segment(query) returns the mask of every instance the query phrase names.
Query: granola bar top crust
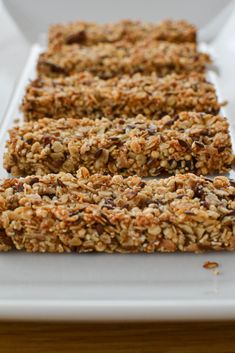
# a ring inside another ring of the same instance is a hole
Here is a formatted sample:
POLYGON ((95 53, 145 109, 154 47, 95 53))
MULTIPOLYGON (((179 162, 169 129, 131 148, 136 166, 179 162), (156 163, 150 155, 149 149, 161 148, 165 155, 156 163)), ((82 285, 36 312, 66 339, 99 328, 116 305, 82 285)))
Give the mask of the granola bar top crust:
POLYGON ((157 42, 152 40, 138 41, 135 45, 124 41, 113 44, 107 43, 102 43, 88 47, 81 47, 76 45, 62 46, 60 51, 49 49, 40 55, 37 67, 39 75, 45 75, 51 77, 64 76, 86 71, 105 79, 126 74, 133 74, 139 72, 146 74, 154 72, 161 76, 174 72, 179 73, 195 71, 200 72, 204 72, 206 65, 211 62, 208 54, 198 52, 196 45, 191 43, 178 44, 166 42, 157 42))
POLYGON ((191 174, 179 175, 165 179, 145 181, 136 176, 125 179, 119 175, 113 177, 96 174, 91 176, 85 168, 81 168, 77 177, 64 173, 47 175, 42 177, 34 176, 29 176, 24 179, 7 179, 0 184, 0 225, 1 229, 0 246, 0 251, 6 251, 14 248, 31 252, 62 252, 66 251, 87 252, 95 251, 112 253, 117 252, 123 253, 130 252, 163 252, 186 251, 195 252, 207 250, 235 250, 235 182, 223 177, 217 177, 213 180, 191 174))
POLYGON ((173 74, 160 78, 153 74, 149 76, 139 74, 106 80, 105 81, 86 72, 79 74, 63 78, 39 78, 31 82, 28 86, 21 107, 24 114, 25 120, 37 120, 46 116, 55 119, 70 117, 71 118, 82 118, 86 116, 93 119, 105 117, 112 119, 119 116, 132 117, 139 114, 143 114, 148 117, 154 119, 158 119, 167 114, 173 115, 182 111, 193 111, 210 113, 215 114, 219 112, 220 106, 218 102, 214 86, 206 80, 204 74, 195 73, 191 73, 187 75, 181 75, 173 74))
POLYGON ((106 42, 111 43, 123 40, 133 43, 140 40, 151 38, 154 40, 162 40, 179 43, 182 42, 196 42, 196 27, 185 21, 178 21, 166 20, 156 24, 146 22, 127 20, 123 20, 115 23, 100 24, 89 22, 75 22, 67 24, 56 24, 49 27, 48 40, 48 46, 57 50, 64 44, 68 45, 75 44, 84 45, 88 46, 97 44, 101 42, 106 42))
POLYGON ((154 176, 164 173, 184 173, 189 171, 204 175, 215 172, 223 173, 231 169, 232 157, 231 141, 228 130, 228 123, 225 118, 201 113, 194 113, 184 112, 172 117, 166 116, 159 120, 152 121, 140 115, 134 118, 123 119, 119 118, 112 121, 105 118, 100 120, 82 119, 66 119, 54 120, 47 118, 26 123, 21 127, 14 127, 10 132, 10 138, 7 143, 7 151, 4 157, 4 167, 15 176, 22 175, 56 173, 61 171, 75 173, 82 166, 86 167, 91 173, 120 174, 126 176, 136 174, 140 176, 154 176))

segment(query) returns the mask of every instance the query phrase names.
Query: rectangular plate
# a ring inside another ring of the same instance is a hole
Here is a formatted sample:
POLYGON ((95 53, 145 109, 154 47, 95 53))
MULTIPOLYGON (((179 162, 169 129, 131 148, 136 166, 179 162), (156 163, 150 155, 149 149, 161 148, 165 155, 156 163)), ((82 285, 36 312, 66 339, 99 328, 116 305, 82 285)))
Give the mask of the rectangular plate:
MULTIPOLYGON (((0 318, 29 319, 110 320, 151 320, 222 319, 235 318, 235 253, 173 254, 136 254, 132 255, 110 254, 30 254, 22 252, 0 253, 0 318), (220 265, 220 275, 215 275, 212 271, 203 269, 204 261, 217 261, 220 265)), ((32 49, 21 78, 9 106, 8 111, 0 129, 0 178, 8 176, 2 167, 2 159, 8 128, 13 125, 13 120, 18 117, 22 120, 18 108, 27 82, 35 76, 34 70, 37 58, 42 49, 39 45, 34 45, 32 49)), ((216 85, 217 75, 210 72, 209 77, 216 85)), ((230 120, 231 132, 234 138, 234 123, 230 120)), ((230 177, 234 177, 234 172, 230 172, 230 177)))

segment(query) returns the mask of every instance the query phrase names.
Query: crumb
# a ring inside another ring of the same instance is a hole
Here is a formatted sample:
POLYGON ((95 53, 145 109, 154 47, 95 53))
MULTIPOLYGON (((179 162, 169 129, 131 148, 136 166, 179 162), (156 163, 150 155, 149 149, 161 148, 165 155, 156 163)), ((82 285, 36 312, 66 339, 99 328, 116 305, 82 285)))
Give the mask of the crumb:
POLYGON ((16 124, 19 123, 20 119, 18 118, 17 118, 12 121, 16 124))
POLYGON ((219 267, 219 264, 216 262, 212 262, 208 261, 203 264, 203 268, 208 269, 215 269, 219 267))
POLYGON ((221 272, 216 268, 212 270, 212 273, 215 275, 219 275, 221 272))

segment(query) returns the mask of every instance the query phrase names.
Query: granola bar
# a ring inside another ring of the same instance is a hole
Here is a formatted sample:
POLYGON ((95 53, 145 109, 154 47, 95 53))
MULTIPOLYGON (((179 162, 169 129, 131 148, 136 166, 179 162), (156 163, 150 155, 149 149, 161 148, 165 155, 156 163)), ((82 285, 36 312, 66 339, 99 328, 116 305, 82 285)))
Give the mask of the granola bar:
POLYGON ((189 171, 204 175, 215 172, 223 173, 231 169, 232 157, 232 152, 227 120, 223 117, 200 113, 184 112, 172 117, 168 115, 159 120, 150 120, 140 115, 134 118, 119 118, 112 121, 106 118, 94 120, 86 118, 82 119, 65 119, 53 120, 48 118, 27 122, 21 127, 14 127, 10 132, 10 138, 7 143, 7 151, 4 158, 4 167, 15 176, 22 175, 56 173, 61 171, 75 173, 82 166, 86 167, 91 173, 120 174, 127 176, 135 174, 142 176, 154 176, 164 173, 184 173, 189 171))
POLYGON ((196 42, 196 27, 185 21, 178 21, 166 20, 156 24, 145 22, 129 20, 123 20, 115 23, 100 24, 89 22, 75 22, 67 24, 57 24, 49 27, 48 40, 48 46, 58 50, 63 44, 69 45, 74 44, 84 45, 88 46, 97 44, 101 42, 106 42, 110 43, 125 40, 134 44, 137 41, 149 38, 156 40, 162 40, 179 43, 182 42, 196 42))
POLYGON ((160 78, 154 74, 147 76, 136 74, 133 76, 124 76, 107 80, 103 80, 86 72, 79 74, 63 78, 39 78, 31 82, 28 86, 21 107, 26 120, 37 120, 46 116, 55 119, 70 117, 71 118, 82 118, 86 116, 93 119, 105 117, 112 119, 119 116, 132 117, 139 114, 142 114, 153 119, 158 119, 167 114, 173 115, 182 111, 195 111, 215 114, 219 112, 220 106, 217 100, 215 89, 211 83, 207 82, 203 74, 195 73, 191 73, 187 75, 181 75, 173 74, 160 78))
POLYGON ((39 75, 43 75, 51 77, 64 76, 86 71, 105 79, 125 74, 133 74, 139 72, 146 74, 154 72, 161 76, 174 72, 179 73, 195 71, 199 72, 203 72, 207 64, 211 62, 208 55, 204 53, 199 53, 195 44, 191 43, 178 44, 166 42, 157 42, 152 40, 138 41, 135 45, 124 41, 113 44, 107 43, 102 43, 88 47, 82 47, 75 45, 66 46, 64 44, 59 51, 49 49, 40 55, 37 67, 39 75))
POLYGON ((0 225, 1 229, 0 244, 0 251, 6 251, 11 249, 24 250, 31 252, 106 252, 110 253, 145 252, 149 253, 158 252, 196 252, 208 250, 235 250, 235 182, 223 176, 217 177, 212 180, 192 174, 178 175, 166 179, 145 181, 136 176, 125 179, 119 175, 111 177, 97 174, 90 176, 86 168, 81 168, 77 177, 64 173, 47 175, 42 177, 34 176, 29 176, 24 179, 5 179, 0 186, 0 225))

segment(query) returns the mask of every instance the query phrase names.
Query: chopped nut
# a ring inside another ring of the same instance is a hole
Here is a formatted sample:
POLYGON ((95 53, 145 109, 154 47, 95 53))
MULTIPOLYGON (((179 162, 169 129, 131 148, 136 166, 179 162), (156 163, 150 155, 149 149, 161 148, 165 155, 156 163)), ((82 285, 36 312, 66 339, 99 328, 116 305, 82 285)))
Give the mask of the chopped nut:
POLYGON ((141 145, 136 141, 132 141, 130 145, 131 150, 135 153, 141 153, 141 145))
POLYGON ((95 227, 99 235, 103 234, 104 230, 104 228, 102 224, 97 224, 96 227, 95 227))
POLYGON ((67 37, 66 36, 65 43, 69 45, 72 44, 78 44, 86 42, 86 32, 84 30, 80 30, 82 31, 79 31, 75 33, 71 34, 67 37))

